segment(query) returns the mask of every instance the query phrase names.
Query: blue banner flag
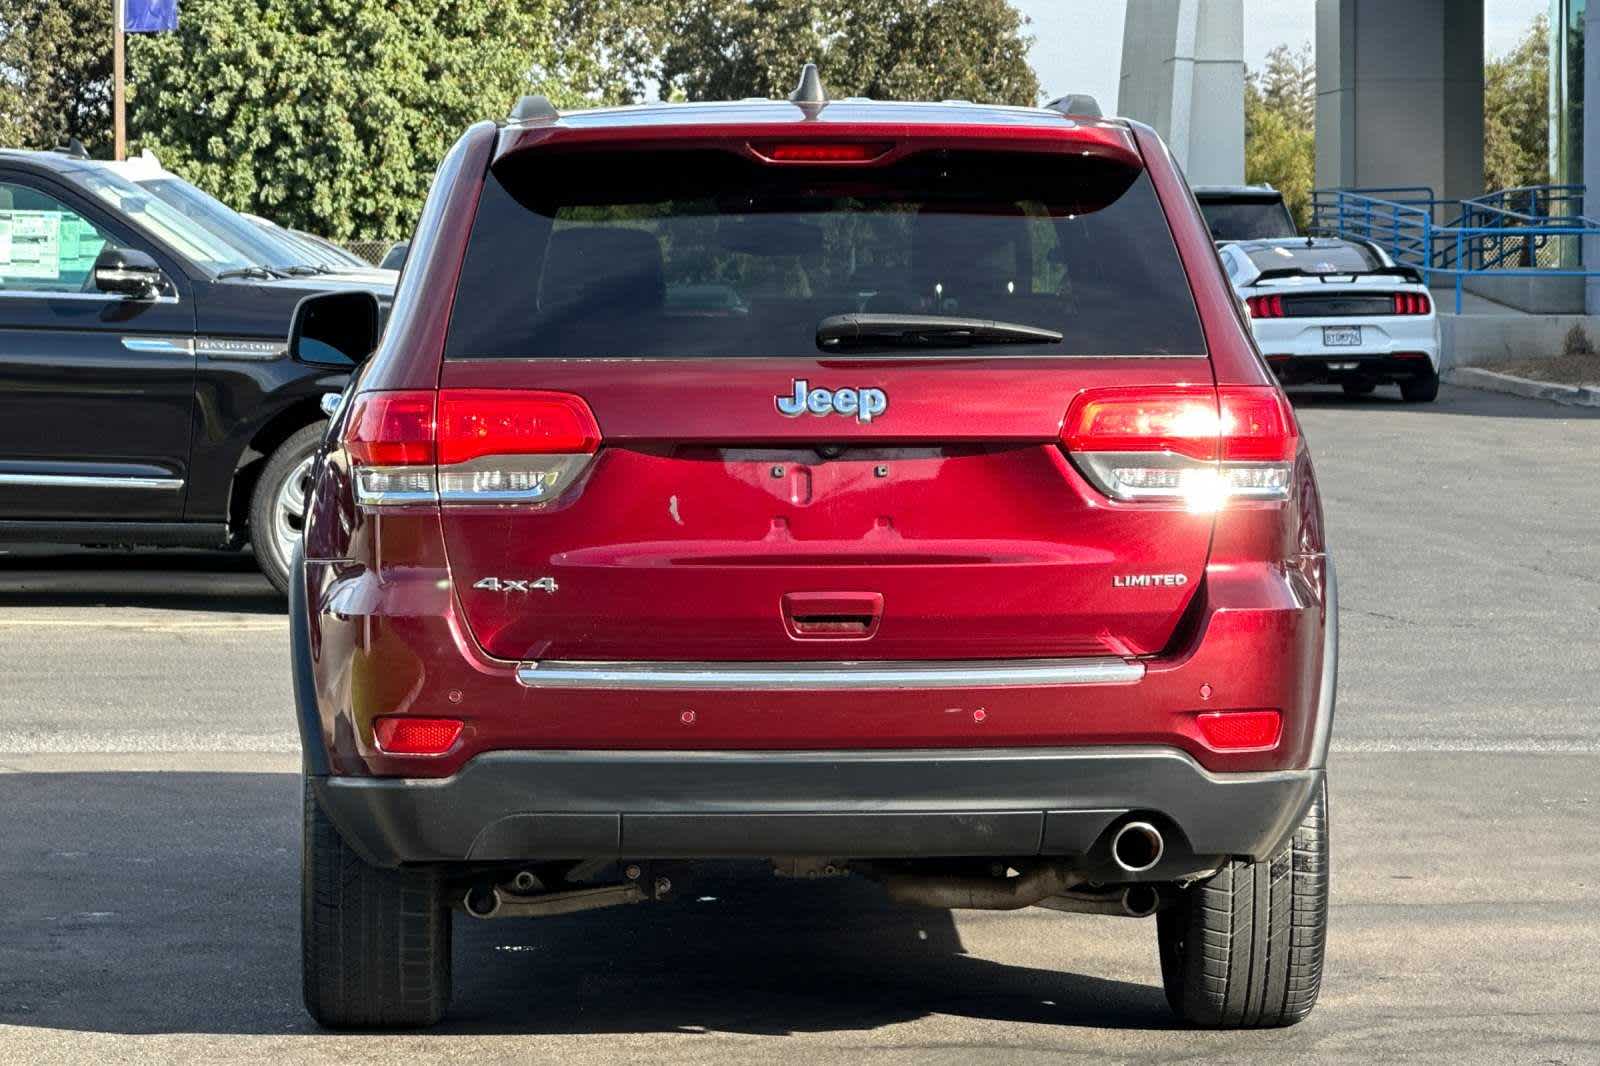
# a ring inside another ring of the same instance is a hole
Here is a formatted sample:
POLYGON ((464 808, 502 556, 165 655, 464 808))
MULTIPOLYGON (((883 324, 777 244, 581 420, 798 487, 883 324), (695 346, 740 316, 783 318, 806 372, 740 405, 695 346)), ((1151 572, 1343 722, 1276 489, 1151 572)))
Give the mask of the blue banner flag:
POLYGON ((125 31, 131 33, 150 33, 176 30, 178 18, 178 0, 125 0, 125 31))

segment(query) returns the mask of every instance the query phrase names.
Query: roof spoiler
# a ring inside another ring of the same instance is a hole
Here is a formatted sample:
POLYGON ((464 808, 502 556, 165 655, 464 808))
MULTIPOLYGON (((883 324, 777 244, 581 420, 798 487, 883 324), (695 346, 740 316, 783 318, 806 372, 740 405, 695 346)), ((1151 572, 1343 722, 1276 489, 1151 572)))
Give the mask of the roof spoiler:
POLYGON ((1362 271, 1348 271, 1316 272, 1297 267, 1275 268, 1264 270, 1249 284, 1256 285, 1291 277, 1309 277, 1327 283, 1333 279, 1388 276, 1397 277, 1415 284, 1424 284, 1422 274, 1417 268, 1405 265, 1397 265, 1362 271))
POLYGON ((1044 108, 1067 115, 1097 118, 1102 117, 1103 113, 1095 97, 1088 94, 1074 93, 1061 96, 1046 104, 1044 108))

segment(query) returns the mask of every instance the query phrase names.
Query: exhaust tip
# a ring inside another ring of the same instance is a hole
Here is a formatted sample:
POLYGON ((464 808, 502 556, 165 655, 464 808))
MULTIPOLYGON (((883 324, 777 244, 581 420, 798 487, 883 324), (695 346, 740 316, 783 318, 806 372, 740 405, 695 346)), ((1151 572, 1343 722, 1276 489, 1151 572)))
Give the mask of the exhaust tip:
POLYGON ((1164 853, 1164 842, 1161 832, 1149 822, 1134 821, 1126 824, 1117 831, 1111 842, 1111 855, 1118 867, 1128 873, 1142 873, 1156 866, 1164 853))
POLYGON ((1147 884, 1128 886, 1122 894, 1122 905, 1126 914, 1133 917, 1147 917, 1155 913, 1160 904, 1160 895, 1155 886, 1147 884))
POLYGON ((468 891, 463 899, 463 907, 470 916, 481 919, 492 918, 500 909, 500 895, 494 888, 477 887, 468 891))

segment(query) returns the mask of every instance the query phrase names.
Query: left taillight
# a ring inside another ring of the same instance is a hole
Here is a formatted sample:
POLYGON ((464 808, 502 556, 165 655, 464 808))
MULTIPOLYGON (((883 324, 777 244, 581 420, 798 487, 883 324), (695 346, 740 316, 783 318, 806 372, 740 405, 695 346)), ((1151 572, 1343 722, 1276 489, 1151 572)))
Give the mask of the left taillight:
POLYGON ((1285 304, 1282 295, 1262 295, 1249 297, 1246 301, 1247 307, 1252 318, 1258 319, 1265 318, 1280 318, 1286 316, 1285 304))
POLYGON ((446 389, 437 391, 378 392, 361 395, 347 425, 343 443, 351 461, 359 504, 373 506, 431 503, 526 503, 550 500, 574 482, 600 445, 601 436, 592 412, 578 395, 538 390, 446 389))
POLYGON ((1232 498, 1287 500, 1298 442, 1297 425, 1283 393, 1272 387, 1221 386, 1217 387, 1096 388, 1080 394, 1069 409, 1061 434, 1062 443, 1086 476, 1106 495, 1120 501, 1178 501, 1197 511, 1214 511, 1232 498))

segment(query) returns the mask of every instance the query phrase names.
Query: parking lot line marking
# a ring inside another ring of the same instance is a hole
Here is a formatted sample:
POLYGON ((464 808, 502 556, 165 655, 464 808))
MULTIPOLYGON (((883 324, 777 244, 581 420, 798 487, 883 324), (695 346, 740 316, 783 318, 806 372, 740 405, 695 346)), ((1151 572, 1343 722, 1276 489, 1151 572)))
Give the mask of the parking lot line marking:
POLYGON ((287 627, 287 618, 267 620, 154 620, 144 621, 122 620, 56 619, 0 619, 0 628, 46 627, 73 628, 159 630, 203 630, 220 629, 250 631, 264 631, 279 630, 287 627))

